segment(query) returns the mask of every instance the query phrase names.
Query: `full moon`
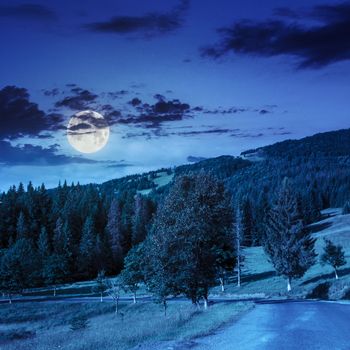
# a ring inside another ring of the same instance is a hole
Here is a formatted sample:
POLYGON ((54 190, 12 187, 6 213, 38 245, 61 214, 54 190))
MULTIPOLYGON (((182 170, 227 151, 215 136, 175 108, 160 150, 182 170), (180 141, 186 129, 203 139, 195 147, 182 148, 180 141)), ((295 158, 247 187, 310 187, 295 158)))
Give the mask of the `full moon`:
POLYGON ((82 153, 94 153, 99 151, 104 148, 108 141, 110 132, 108 124, 102 115, 94 111, 88 110, 76 113, 72 116, 67 127, 67 137, 71 146, 82 153))

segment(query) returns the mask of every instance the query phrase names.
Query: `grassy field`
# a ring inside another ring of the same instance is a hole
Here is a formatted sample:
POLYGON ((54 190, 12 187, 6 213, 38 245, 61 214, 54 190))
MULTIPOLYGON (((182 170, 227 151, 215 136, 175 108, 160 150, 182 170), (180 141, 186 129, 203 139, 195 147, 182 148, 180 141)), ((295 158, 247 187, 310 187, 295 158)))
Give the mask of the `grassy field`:
POLYGON ((209 333, 251 308, 252 304, 248 303, 214 304, 207 310, 199 309, 186 302, 169 302, 168 313, 165 317, 161 305, 148 302, 134 304, 122 302, 119 315, 115 314, 112 303, 35 303, 4 305, 0 305, 0 349, 5 350, 48 350, 52 349, 85 350, 107 349, 111 350, 128 349, 145 342, 154 342, 172 340, 186 340, 209 333), (86 329, 75 331, 70 329, 71 319, 78 315, 87 317, 89 325, 86 329))

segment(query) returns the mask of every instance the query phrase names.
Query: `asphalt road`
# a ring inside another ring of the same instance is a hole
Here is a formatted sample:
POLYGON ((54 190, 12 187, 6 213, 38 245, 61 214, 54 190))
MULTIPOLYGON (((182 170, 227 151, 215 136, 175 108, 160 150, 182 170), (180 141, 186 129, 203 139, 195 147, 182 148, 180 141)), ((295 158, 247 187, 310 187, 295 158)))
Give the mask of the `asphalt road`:
POLYGON ((198 339, 191 345, 191 349, 198 350, 218 349, 223 350, 289 350, 350 350, 350 304, 345 304, 321 302, 296 302, 292 303, 259 304, 250 312, 245 315, 237 322, 220 330, 215 334, 198 339))

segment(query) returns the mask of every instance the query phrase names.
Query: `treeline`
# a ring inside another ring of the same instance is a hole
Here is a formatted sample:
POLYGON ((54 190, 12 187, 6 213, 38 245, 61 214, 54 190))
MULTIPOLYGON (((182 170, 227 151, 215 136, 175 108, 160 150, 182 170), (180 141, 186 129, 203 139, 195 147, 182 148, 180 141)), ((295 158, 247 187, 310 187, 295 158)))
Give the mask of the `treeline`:
POLYGON ((86 186, 75 185, 69 186, 65 183, 54 190, 46 190, 43 185, 35 189, 30 183, 25 191, 22 183, 17 188, 13 187, 0 196, 0 236, 1 280, 3 287, 9 288, 14 291, 26 288, 49 284, 56 284, 79 279, 94 278, 99 270, 104 270, 109 274, 115 274, 119 272, 122 266, 124 257, 132 246, 144 240, 156 208, 154 202, 150 198, 139 195, 136 190, 138 183, 132 188, 108 196, 100 191, 97 186, 90 185, 86 186))

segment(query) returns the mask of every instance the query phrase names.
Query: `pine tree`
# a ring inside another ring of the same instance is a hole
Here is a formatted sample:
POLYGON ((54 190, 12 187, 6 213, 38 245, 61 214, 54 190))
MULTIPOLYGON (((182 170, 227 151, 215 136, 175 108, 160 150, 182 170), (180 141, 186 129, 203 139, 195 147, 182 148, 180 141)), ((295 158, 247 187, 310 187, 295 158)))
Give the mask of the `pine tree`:
POLYGON ((234 228, 234 235, 235 251, 236 259, 237 267, 236 265, 237 273, 237 286, 240 287, 241 285, 241 278, 243 262, 244 261, 243 248, 242 242, 244 241, 244 227, 242 217, 242 211, 240 207, 240 205, 238 205, 236 210, 236 214, 234 228))
POLYGON ((123 244, 123 240, 121 224, 121 211, 120 206, 118 200, 114 198, 111 203, 111 204, 108 216, 107 229, 109 236, 110 243, 112 254, 113 261, 116 271, 120 271, 122 266, 123 258, 123 250, 122 246, 123 244))
POLYGON ((311 234, 306 231, 297 208, 297 203, 287 179, 285 179, 278 193, 276 201, 274 205, 268 213, 265 237, 264 236, 263 245, 264 249, 275 268, 277 273, 287 278, 287 290, 291 291, 291 279, 302 277, 307 270, 314 264, 316 255, 314 251, 314 247, 315 239, 311 238, 311 234))
POLYGON ((21 211, 17 221, 16 229, 17 235, 17 240, 23 238, 27 238, 29 235, 28 229, 24 213, 21 211))
POLYGON ((41 230, 38 241, 37 245, 38 247, 38 251, 39 255, 41 258, 43 260, 49 256, 50 252, 49 241, 47 231, 45 227, 42 227, 41 230))
POLYGON ((327 239, 324 239, 325 245, 324 249, 324 253, 321 256, 320 260, 322 265, 328 264, 329 265, 333 267, 335 275, 335 278, 338 279, 338 275, 337 270, 340 267, 345 265, 346 264, 345 253, 342 246, 340 245, 336 245, 331 241, 327 239))
POLYGON ((248 198, 245 198, 243 201, 240 215, 241 217, 242 229, 243 231, 242 236, 243 238, 242 245, 246 247, 249 247, 255 244, 257 244, 254 231, 254 222, 251 204, 248 198))
POLYGON ((42 272, 42 276, 45 283, 47 285, 53 286, 53 295, 56 296, 57 285, 66 282, 69 278, 70 273, 68 265, 64 255, 55 253, 46 258, 43 267, 42 272))
POLYGON ((121 273, 121 278, 124 288, 128 291, 133 292, 133 300, 136 304, 136 294, 139 288, 140 284, 144 280, 143 267, 144 263, 143 244, 138 245, 133 247, 125 258, 124 264, 124 268, 121 273))
POLYGON ((63 254, 64 252, 64 234, 63 227, 64 223, 62 219, 59 217, 56 222, 55 229, 54 227, 53 242, 53 249, 56 254, 63 254))
POLYGON ((22 292, 24 288, 34 287, 39 284, 39 262, 34 245, 32 244, 31 240, 21 238, 14 243, 10 248, 6 250, 1 260, 0 273, 0 290, 9 295, 9 302, 11 302, 11 295, 22 292))
POLYGON ((142 242, 145 238, 147 233, 147 225, 150 219, 150 214, 148 210, 147 201, 138 193, 135 197, 135 203, 134 214, 132 220, 132 244, 135 245, 142 242))
POLYGON ((87 276, 90 276, 96 273, 95 268, 95 262, 94 260, 95 256, 95 252, 96 238, 94 230, 94 224, 93 220, 91 216, 89 216, 84 223, 81 241, 79 247, 79 256, 78 258, 79 270, 87 276))

